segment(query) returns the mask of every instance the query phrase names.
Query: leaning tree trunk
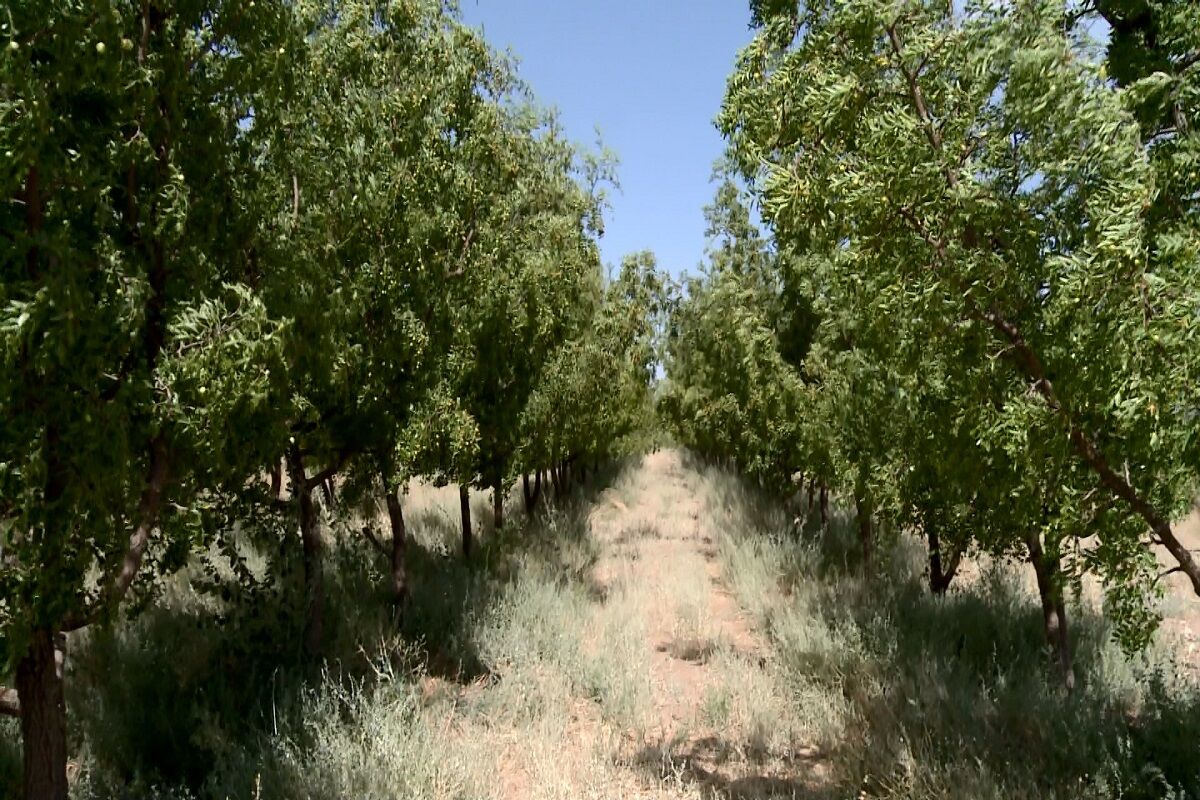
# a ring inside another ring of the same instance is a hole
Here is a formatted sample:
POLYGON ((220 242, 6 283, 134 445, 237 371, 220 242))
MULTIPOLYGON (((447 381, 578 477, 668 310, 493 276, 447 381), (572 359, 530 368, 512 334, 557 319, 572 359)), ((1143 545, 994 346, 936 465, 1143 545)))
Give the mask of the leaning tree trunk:
POLYGON ((385 485, 387 509, 392 533, 391 562, 391 584, 392 600, 397 613, 402 610, 408 591, 408 584, 406 570, 406 526, 401 503, 396 490, 389 488, 385 485))
POLYGON ((1069 692, 1074 689, 1075 682, 1067 619, 1058 558, 1049 556, 1044 552, 1039 534, 1034 533, 1026 537, 1030 561, 1035 571, 1043 612, 1044 629, 1047 640, 1055 655, 1065 687, 1069 692))
POLYGON ((493 498, 494 530, 498 531, 503 528, 505 520, 504 517, 504 499, 503 482, 499 477, 493 480, 492 490, 493 498))
POLYGON ((56 657, 53 631, 46 629, 34 630, 26 653, 17 664, 16 683, 20 706, 20 721, 23 744, 23 800, 68 800, 68 786, 66 768, 67 758, 65 705, 61 664, 56 657))
POLYGON ((324 635, 324 607, 323 546, 320 533, 317 505, 313 497, 313 487, 307 477, 298 447, 293 446, 289 454, 289 467, 292 490, 297 500, 303 555, 305 606, 304 646, 306 654, 312 658, 318 657, 322 651, 324 635))
POLYGON ((462 545, 464 558, 470 559, 472 551, 472 544, 473 542, 469 487, 465 485, 459 485, 460 509, 462 528, 462 545))
MULTIPOLYGON (((1100 448, 1100 436, 1084 428, 1079 414, 1060 396, 1038 349, 1026 339, 1024 331, 1002 313, 995 304, 985 309, 977 303, 968 285, 958 279, 969 317, 989 325, 997 335, 1009 344, 1005 351, 1019 372, 1030 384, 1030 388, 1042 397, 1047 409, 1058 417, 1066 429, 1067 438, 1076 454, 1093 473, 1100 485, 1142 519, 1178 564, 1178 569, 1187 576, 1195 594, 1200 595, 1200 566, 1192 552, 1175 534, 1168 513, 1153 502, 1143 489, 1135 487, 1128 476, 1115 467, 1100 448)), ((925 136, 943 164, 942 172, 949 189, 956 190, 960 186, 962 164, 942 157, 944 148, 938 122, 930 112, 919 79, 919 73, 900 67, 905 76, 912 105, 924 129, 925 136)), ((931 270, 940 274, 952 256, 946 242, 930 236, 916 218, 909 218, 909 225, 932 247, 934 257, 928 266, 931 270)), ((987 238, 969 224, 962 232, 961 239, 970 251, 990 247, 987 238)), ((892 50, 902 63, 904 48, 894 24, 887 31, 892 50)))

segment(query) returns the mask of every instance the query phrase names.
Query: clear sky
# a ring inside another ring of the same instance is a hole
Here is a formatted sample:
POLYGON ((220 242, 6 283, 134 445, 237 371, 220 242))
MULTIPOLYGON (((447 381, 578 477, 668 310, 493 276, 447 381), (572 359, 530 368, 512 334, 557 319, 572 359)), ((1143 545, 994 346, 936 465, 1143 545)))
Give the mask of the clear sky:
POLYGON ((460 0, 464 21, 482 30, 492 47, 511 50, 520 60, 519 72, 541 103, 558 107, 568 136, 591 146, 598 125, 605 143, 619 155, 621 191, 612 193, 605 234, 601 242, 604 262, 617 265, 624 254, 649 248, 657 254, 660 266, 673 274, 694 270, 703 257, 705 242, 702 209, 711 200, 714 188, 710 183, 713 162, 723 152, 723 141, 713 125, 737 51, 751 40, 748 0, 460 0))

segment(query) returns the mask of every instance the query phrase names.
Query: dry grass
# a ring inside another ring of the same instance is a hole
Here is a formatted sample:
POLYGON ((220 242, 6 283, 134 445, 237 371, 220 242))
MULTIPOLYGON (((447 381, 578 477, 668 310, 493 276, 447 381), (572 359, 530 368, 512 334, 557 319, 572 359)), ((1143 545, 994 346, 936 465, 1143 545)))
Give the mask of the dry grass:
MULTIPOLYGON (((1175 668, 1167 647, 1131 663, 1107 642, 1104 621, 1093 613, 1078 614, 1080 690, 1072 699, 1058 693, 1042 648, 1037 609, 1020 579, 1004 568, 989 569, 947 599, 929 598, 920 581, 919 553, 901 541, 874 583, 861 581, 845 519, 825 538, 795 527, 790 516, 731 475, 669 450, 620 466, 528 521, 510 497, 510 528, 492 532, 488 495, 472 496, 481 547, 472 566, 461 562, 457 489, 412 486, 405 503, 412 538, 412 603, 399 629, 388 610, 381 560, 352 532, 362 519, 335 519, 330 534, 330 659, 315 673, 298 657, 299 620, 287 580, 240 588, 226 563, 209 575, 198 564, 164 588, 154 607, 135 621, 72 642, 71 707, 77 797, 556 799, 577 798, 1001 798, 1185 798, 1200 789, 1195 746, 1200 730, 1198 692, 1175 668)), ((264 578, 281 568, 277 557, 246 545, 253 574, 264 578)), ((0 750, 0 778, 13 779, 15 729, 8 723, 0 750)))
POLYGON ((1074 609, 1079 687, 1073 697, 1059 692, 1042 640, 1036 597, 1011 565, 991 564, 945 598, 930 597, 922 582, 922 552, 915 542, 899 541, 873 582, 860 577, 848 515, 836 515, 831 533, 824 537, 811 528, 797 528, 753 490, 721 471, 707 470, 711 511, 726 534, 721 543, 722 562, 740 600, 770 639, 779 678, 789 687, 789 706, 781 710, 813 744, 826 768, 831 796, 910 798, 1184 798, 1200 793, 1200 772, 1195 761, 1200 691, 1178 663, 1170 636, 1142 657, 1127 660, 1110 640, 1108 626, 1094 607, 1074 609))

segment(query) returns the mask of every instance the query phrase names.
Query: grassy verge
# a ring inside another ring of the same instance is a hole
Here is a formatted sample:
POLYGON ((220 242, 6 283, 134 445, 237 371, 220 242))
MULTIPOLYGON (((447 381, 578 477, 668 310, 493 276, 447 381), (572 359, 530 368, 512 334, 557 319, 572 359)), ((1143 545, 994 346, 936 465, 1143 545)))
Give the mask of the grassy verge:
MULTIPOLYGON (((625 675, 632 666, 614 625, 591 631, 584 624, 600 605, 590 572, 597 555, 586 518, 593 497, 619 476, 616 468, 529 520, 517 513, 500 534, 484 528, 474 563, 465 564, 457 552, 457 494, 419 491, 409 500, 411 597, 404 619, 397 625, 382 587, 387 565, 355 531, 362 520, 331 521, 328 558, 327 661, 318 669, 300 656, 301 621, 284 557, 246 545, 247 565, 258 581, 238 581, 230 564, 219 557, 193 565, 167 583, 149 607, 135 618, 75 639, 70 644, 68 696, 74 798, 487 798, 534 786, 561 766, 561 742, 578 715, 617 719, 633 715, 639 702, 625 675), (509 756, 518 750, 525 754, 516 765, 509 756), (264 580, 274 570, 283 570, 278 580, 264 580)), ((8 721, 0 734, 0 782, 14 788, 20 765, 17 729, 8 721)), ((598 744, 578 757, 589 770, 606 766, 603 733, 597 733, 598 744)))
POLYGON ((1200 692, 1162 647, 1129 661, 1111 641, 1105 620, 1091 609, 1074 609, 1079 687, 1072 697, 1060 692, 1044 647, 1038 606, 1009 566, 995 566, 979 581, 937 599, 923 587, 920 549, 901 541, 870 583, 860 578, 849 517, 836 518, 828 535, 797 528, 782 510, 727 473, 712 468, 704 471, 708 511, 722 536, 718 544, 724 573, 740 602, 769 641, 773 661, 786 688, 774 711, 781 725, 800 731, 815 746, 828 797, 949 798, 1200 798, 1200 770, 1195 742, 1200 741, 1200 692))

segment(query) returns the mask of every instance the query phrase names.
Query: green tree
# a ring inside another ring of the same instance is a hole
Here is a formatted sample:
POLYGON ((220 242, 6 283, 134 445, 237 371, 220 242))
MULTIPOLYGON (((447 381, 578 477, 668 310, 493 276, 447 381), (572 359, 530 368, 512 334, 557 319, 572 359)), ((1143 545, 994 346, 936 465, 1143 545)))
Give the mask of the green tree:
MULTIPOLYGON (((598 287, 600 263, 595 237, 599 234, 600 199, 596 186, 587 184, 588 164, 562 136, 554 117, 527 106, 517 108, 509 117, 506 141, 501 149, 508 156, 494 182, 503 189, 492 210, 491 223, 480 232, 480 246, 491 268, 474 272, 472 299, 457 318, 463 351, 471 354, 457 392, 479 429, 478 457, 471 474, 463 479, 492 490, 496 528, 504 526, 504 497, 522 442, 521 416, 554 352, 580 333, 590 316, 598 287)), ((471 537, 466 488, 463 484, 464 551, 469 552, 471 537)))
POLYGON ((647 420, 656 355, 656 322, 663 312, 665 286, 652 253, 644 252, 625 257, 618 277, 605 286, 584 328, 554 353, 544 369, 521 417, 522 444, 517 465, 522 474, 551 465, 596 462, 620 456, 647 420))
MULTIPOLYGON (((1106 82, 1060 2, 1023 2, 1009 8, 974 2, 961 9, 929 3, 832 2, 758 5, 762 30, 738 60, 720 120, 737 160, 762 199, 765 217, 780 245, 815 254, 824 306, 856 328, 884 324, 900 344, 870 355, 901 374, 969 389, 940 410, 935 433, 955 425, 974 432, 978 457, 1016 493, 1008 515, 1014 539, 1099 534, 1086 563, 1104 578, 1121 635, 1130 646, 1145 640, 1157 569, 1151 544, 1161 544, 1200 593, 1200 570, 1170 524, 1190 506, 1196 490, 1197 285, 1194 230, 1179 224, 1155 238, 1159 254, 1145 244, 1159 203, 1194 195, 1196 183, 1167 190, 1149 165, 1153 150, 1131 110, 1139 95, 1106 82)), ((1189 20, 1196 14, 1179 4, 1172 9, 1189 20)))
POLYGON ((398 448, 415 411, 428 407, 427 394, 451 379, 447 371, 458 307, 468 298, 464 271, 475 268, 475 245, 484 216, 505 190, 479 177, 494 173, 503 154, 503 113, 495 99, 507 90, 508 73, 483 42, 435 2, 411 0, 386 4, 348 1, 300 5, 310 37, 293 70, 299 89, 282 104, 259 109, 255 124, 265 161, 273 168, 278 217, 266 222, 295 261, 292 269, 268 288, 271 306, 293 321, 289 350, 291 389, 289 430, 278 445, 287 462, 302 544, 307 652, 318 656, 323 636, 323 548, 318 501, 312 493, 339 472, 380 492, 392 524, 392 593, 398 605, 406 594, 403 515, 397 491, 412 469, 398 448))
POLYGON ((287 9, 271 5, 87 0, 52 4, 19 1, 6 6, 0 62, 0 151, 4 151, 0 320, 4 366, 0 373, 0 520, 4 566, 0 578, 0 632, 5 664, 15 670, 17 703, 5 692, 6 708, 20 716, 24 750, 24 795, 38 799, 67 797, 67 743, 61 665, 62 634, 111 618, 140 573, 177 569, 199 535, 189 510, 210 486, 237 485, 263 460, 263 431, 273 428, 276 389, 282 377, 283 324, 271 318, 254 287, 272 266, 257 258, 257 170, 243 131, 253 109, 285 86, 288 48, 296 41, 287 9))

